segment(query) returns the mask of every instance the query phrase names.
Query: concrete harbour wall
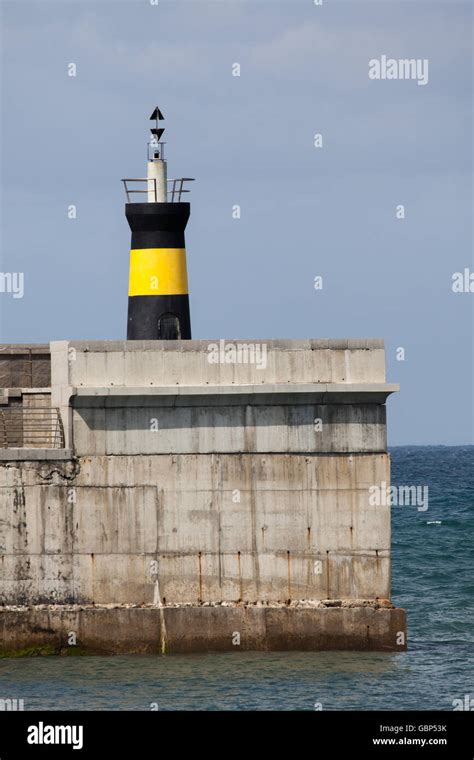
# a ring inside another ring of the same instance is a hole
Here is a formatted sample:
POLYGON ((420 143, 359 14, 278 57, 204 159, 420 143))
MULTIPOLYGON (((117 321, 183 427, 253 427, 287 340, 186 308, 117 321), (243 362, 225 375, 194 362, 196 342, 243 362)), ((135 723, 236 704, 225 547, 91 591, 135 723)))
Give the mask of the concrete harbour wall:
MULTIPOLYGON (((249 642, 291 649, 292 613, 310 601, 313 605, 299 620, 303 620, 302 648, 345 648, 324 628, 326 617, 347 627, 347 642, 356 649, 367 641, 366 615, 383 613, 374 619, 388 621, 392 615, 397 631, 404 628, 403 612, 390 609, 390 507, 370 504, 369 487, 391 480, 386 448, 386 396, 398 388, 386 383, 383 342, 375 341, 265 341, 265 363, 210 363, 209 345, 212 341, 150 342, 51 343, 51 404, 60 410, 65 433, 65 449, 28 458, 17 450, 3 451, 0 459, 0 599, 6 616, 16 614, 12 607, 34 608, 40 614, 38 605, 133 606, 138 620, 151 620, 161 609, 169 618, 171 631, 181 615, 200 621, 242 615, 240 625, 253 615, 249 642), (314 605, 321 600, 384 604, 383 609, 360 607, 322 610, 314 605), (263 619, 280 620, 281 636, 259 634, 263 619), (254 606, 276 604, 279 612, 254 606)), ((392 622, 374 628, 370 648, 387 648, 392 622)), ((124 621, 124 612, 109 613, 124 621)), ((81 620, 97 621, 85 612, 81 620)), ((209 647, 217 645, 209 632, 209 647)), ((162 647, 158 639, 148 645, 162 647)))

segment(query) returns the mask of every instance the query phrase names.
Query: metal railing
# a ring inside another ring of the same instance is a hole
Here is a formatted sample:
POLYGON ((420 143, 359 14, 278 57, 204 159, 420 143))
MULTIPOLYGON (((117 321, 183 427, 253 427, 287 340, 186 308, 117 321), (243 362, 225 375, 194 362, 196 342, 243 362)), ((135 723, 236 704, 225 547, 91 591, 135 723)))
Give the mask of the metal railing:
MULTIPOLYGON (((127 198, 127 202, 129 203, 133 202, 130 197, 133 194, 148 194, 150 189, 148 183, 152 182, 153 184, 151 190, 154 196, 156 203, 157 201, 157 185, 156 178, 127 178, 120 180, 123 182, 127 198), (128 183, 139 183, 146 183, 146 189, 129 188, 128 183)), ((167 179, 168 184, 167 193, 168 202, 180 202, 183 193, 189 193, 191 190, 184 188, 184 183, 194 181, 194 178, 167 179)))
POLYGON ((172 179, 167 181, 172 185, 171 191, 169 188, 168 191, 168 195, 170 199, 170 202, 180 202, 182 193, 189 193, 190 190, 184 188, 184 183, 194 181, 194 178, 180 178, 178 179, 172 179))
POLYGON ((32 408, 20 406, 0 409, 0 448, 65 448, 64 430, 59 410, 55 407, 40 407, 32 408))

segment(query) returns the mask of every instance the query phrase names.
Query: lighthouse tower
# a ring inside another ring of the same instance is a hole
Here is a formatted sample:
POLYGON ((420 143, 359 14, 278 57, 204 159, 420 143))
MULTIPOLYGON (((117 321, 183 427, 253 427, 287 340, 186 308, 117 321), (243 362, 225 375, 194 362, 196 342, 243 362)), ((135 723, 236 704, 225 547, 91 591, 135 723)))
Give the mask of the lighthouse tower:
POLYGON ((190 191, 184 187, 191 178, 168 179, 164 148, 166 144, 161 141, 164 130, 158 123, 165 118, 157 106, 149 119, 155 122, 147 148, 147 178, 123 179, 127 200, 125 211, 131 231, 127 340, 174 340, 191 338, 191 330, 184 231, 190 214, 190 204, 181 201, 182 194, 190 191), (137 194, 146 195, 147 202, 134 202, 137 194))

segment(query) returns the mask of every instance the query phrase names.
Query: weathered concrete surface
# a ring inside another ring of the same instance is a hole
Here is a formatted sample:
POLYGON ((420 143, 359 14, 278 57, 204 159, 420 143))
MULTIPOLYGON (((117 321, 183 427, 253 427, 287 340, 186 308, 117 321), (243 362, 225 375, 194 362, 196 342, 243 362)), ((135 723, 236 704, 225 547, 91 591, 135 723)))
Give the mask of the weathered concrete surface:
POLYGON ((0 555, 2 602, 32 604, 44 602, 149 603, 156 599, 169 602, 285 600, 303 598, 390 598, 390 507, 369 504, 369 486, 389 478, 389 463, 387 454, 332 456, 274 454, 270 456, 244 455, 190 455, 135 457, 84 457, 73 463, 41 462, 0 464, 0 555))
POLYGON ((189 405, 165 406, 155 403, 147 397, 134 396, 131 402, 123 397, 121 406, 99 406, 84 399, 74 402, 73 422, 75 450, 78 456, 95 455, 115 455, 217 453, 309 453, 386 452, 386 419, 385 406, 381 404, 302 404, 300 399, 289 398, 286 404, 278 403, 259 405, 246 403, 218 405, 213 398, 189 405))
MULTIPOLYGON (((195 618, 210 649, 224 639, 218 623, 216 637, 206 622, 220 616, 223 626, 233 615, 251 619, 249 646, 261 647, 263 619, 265 646, 291 648, 290 629, 303 648, 342 646, 331 626, 319 639, 320 621, 338 621, 356 649, 362 647, 365 614, 403 628, 399 610, 332 613, 310 609, 296 619, 314 621, 300 634, 290 621, 296 610, 291 606, 272 611, 251 606, 259 603, 286 604, 294 600, 373 600, 390 598, 390 507, 370 503, 370 487, 391 481, 386 445, 385 399, 398 387, 386 384, 383 343, 378 340, 265 341, 266 365, 209 363, 209 341, 160 342, 52 342, 52 405, 60 408, 65 429, 65 448, 52 459, 38 451, 26 459, 14 449, 0 457, 0 603, 11 605, 59 604, 66 605, 136 605, 131 612, 113 612, 127 631, 126 615, 152 621, 170 622, 174 642, 195 618), (233 607, 212 607, 213 613, 200 605, 225 603, 233 607), (140 605, 156 605, 144 613, 140 605)), ((90 628, 104 621, 104 637, 113 636, 113 617, 95 617, 92 610, 90 628)), ((389 623, 374 638, 385 648, 389 623)), ((40 610, 30 608, 30 632, 40 610)), ((188 634, 185 646, 199 639, 188 634)), ((163 646, 154 633, 153 646, 163 646)))
POLYGON ((297 608, 244 606, 224 607, 185 606, 162 608, 68 608, 64 606, 56 609, 38 609, 0 610, 0 657, 24 653, 70 654, 167 653, 213 651, 278 650, 360 650, 404 651, 406 647, 406 623, 404 611, 399 609, 362 607, 297 608), (68 642, 71 633, 75 634, 76 645, 71 647, 68 642))
POLYGON ((228 385, 287 383, 385 383, 385 361, 383 341, 376 339, 362 340, 295 340, 227 341, 226 344, 257 345, 265 348, 266 358, 265 367, 255 363, 210 363, 208 347, 219 344, 219 340, 163 341, 59 341, 51 343, 52 373, 53 385, 85 387, 100 386, 119 386, 228 385))

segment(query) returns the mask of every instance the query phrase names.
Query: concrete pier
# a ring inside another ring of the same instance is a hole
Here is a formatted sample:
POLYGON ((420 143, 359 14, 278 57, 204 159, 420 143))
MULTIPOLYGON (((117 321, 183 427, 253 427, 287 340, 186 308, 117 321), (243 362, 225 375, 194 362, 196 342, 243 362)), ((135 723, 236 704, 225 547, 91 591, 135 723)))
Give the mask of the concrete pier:
POLYGON ((399 387, 386 383, 383 341, 359 340, 256 341, 201 341, 51 342, 51 385, 44 388, 4 388, 0 411, 13 403, 31 406, 35 392, 58 416, 63 436, 46 436, 44 447, 26 445, 0 449, 0 652, 23 651, 30 647, 63 649, 72 630, 84 652, 197 651, 212 649, 373 649, 401 651, 406 647, 405 612, 390 605, 390 507, 369 503, 369 488, 391 480, 386 443, 386 398, 399 387))

